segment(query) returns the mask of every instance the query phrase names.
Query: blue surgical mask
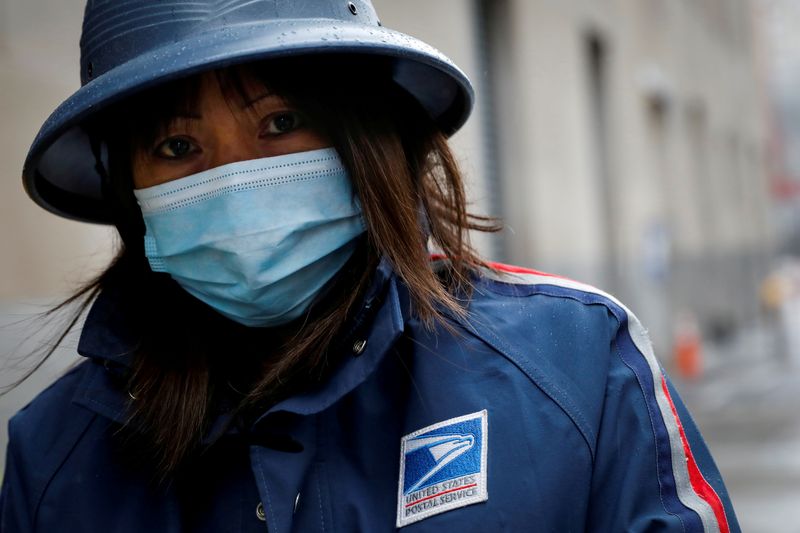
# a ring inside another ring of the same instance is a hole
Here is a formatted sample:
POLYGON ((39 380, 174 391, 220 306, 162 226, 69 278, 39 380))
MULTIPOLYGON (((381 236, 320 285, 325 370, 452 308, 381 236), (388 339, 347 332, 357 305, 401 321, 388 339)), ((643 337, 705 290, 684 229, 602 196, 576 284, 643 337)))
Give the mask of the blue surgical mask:
POLYGON ((365 227, 359 204, 354 194, 348 174, 334 149, 324 149, 229 164, 169 182, 134 191, 146 225, 145 252, 153 271, 169 273, 184 289, 228 318, 247 326, 268 327, 287 323, 303 315, 328 283, 350 258, 365 227))

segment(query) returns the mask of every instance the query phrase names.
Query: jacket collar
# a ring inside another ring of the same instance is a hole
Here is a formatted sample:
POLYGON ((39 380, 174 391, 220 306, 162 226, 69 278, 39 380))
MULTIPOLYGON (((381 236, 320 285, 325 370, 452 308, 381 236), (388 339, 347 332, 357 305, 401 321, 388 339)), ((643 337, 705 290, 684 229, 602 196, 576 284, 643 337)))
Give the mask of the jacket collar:
POLYGON ((112 285, 102 291, 93 304, 86 318, 81 334, 77 350, 79 354, 93 360, 103 363, 107 366, 111 365, 126 368, 132 366, 133 356, 140 343, 139 339, 131 329, 131 319, 122 309, 119 303, 120 297, 120 289, 112 285))
POLYGON ((338 363, 326 380, 313 389, 290 397, 280 402, 271 408, 255 422, 254 428, 260 425, 272 413, 291 413, 301 415, 315 414, 329 407, 362 383, 370 376, 403 332, 410 313, 408 293, 393 275, 388 281, 382 297, 377 297, 371 303, 368 299, 355 319, 354 324, 340 349, 346 352, 338 358, 338 363), (372 304, 378 306, 374 313, 370 312, 372 304))
MULTIPOLYGON (((379 263, 370 286, 366 292, 359 310, 345 329, 346 333, 337 347, 340 352, 338 363, 326 380, 317 387, 279 402, 257 420, 256 425, 261 424, 270 413, 281 412, 308 415, 324 410, 368 378, 403 331, 411 312, 407 289, 397 278, 385 257, 379 263)), ((139 340, 129 326, 131 322, 119 305, 119 291, 110 286, 99 295, 87 316, 79 342, 78 353, 97 363, 90 366, 74 397, 75 402, 120 423, 124 422, 130 398, 121 378, 132 363, 133 355, 139 344, 139 340)))

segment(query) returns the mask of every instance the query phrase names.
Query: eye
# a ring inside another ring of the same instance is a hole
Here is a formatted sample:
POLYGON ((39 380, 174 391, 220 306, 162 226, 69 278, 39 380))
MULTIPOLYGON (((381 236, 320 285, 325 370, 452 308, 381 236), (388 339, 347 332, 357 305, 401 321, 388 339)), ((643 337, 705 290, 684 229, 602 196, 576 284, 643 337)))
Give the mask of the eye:
POLYGON ((262 135, 270 135, 274 136, 289 133, 303 126, 303 119, 301 115, 294 111, 285 111, 273 115, 267 119, 262 135))
POLYGON ((169 138, 157 145, 154 151, 157 156, 167 159, 179 159, 199 150, 192 141, 182 137, 172 137, 174 138, 169 138))

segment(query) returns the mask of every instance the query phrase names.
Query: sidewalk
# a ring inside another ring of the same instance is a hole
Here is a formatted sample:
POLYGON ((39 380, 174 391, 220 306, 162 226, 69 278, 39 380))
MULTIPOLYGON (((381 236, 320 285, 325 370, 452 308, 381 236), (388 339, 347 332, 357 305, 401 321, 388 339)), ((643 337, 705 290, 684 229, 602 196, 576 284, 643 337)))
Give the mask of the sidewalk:
POLYGON ((735 339, 723 346, 707 347, 704 352, 707 362, 704 378, 694 382, 676 381, 676 385, 705 437, 725 480, 743 531, 758 533, 800 533, 800 408, 800 368, 793 366, 779 351, 775 336, 766 329, 753 328, 739 332, 735 339))

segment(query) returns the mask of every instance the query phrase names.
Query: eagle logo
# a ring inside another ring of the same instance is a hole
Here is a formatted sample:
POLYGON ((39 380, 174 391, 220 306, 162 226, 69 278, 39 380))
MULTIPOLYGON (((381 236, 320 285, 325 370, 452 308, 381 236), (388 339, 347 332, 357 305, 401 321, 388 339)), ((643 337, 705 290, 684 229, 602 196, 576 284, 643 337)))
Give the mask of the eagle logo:
POLYGON ((439 471, 472 448, 475 443, 474 435, 447 434, 409 439, 406 443, 406 462, 427 463, 431 466, 426 472, 416 472, 423 475, 404 491, 406 494, 415 491, 439 471))

